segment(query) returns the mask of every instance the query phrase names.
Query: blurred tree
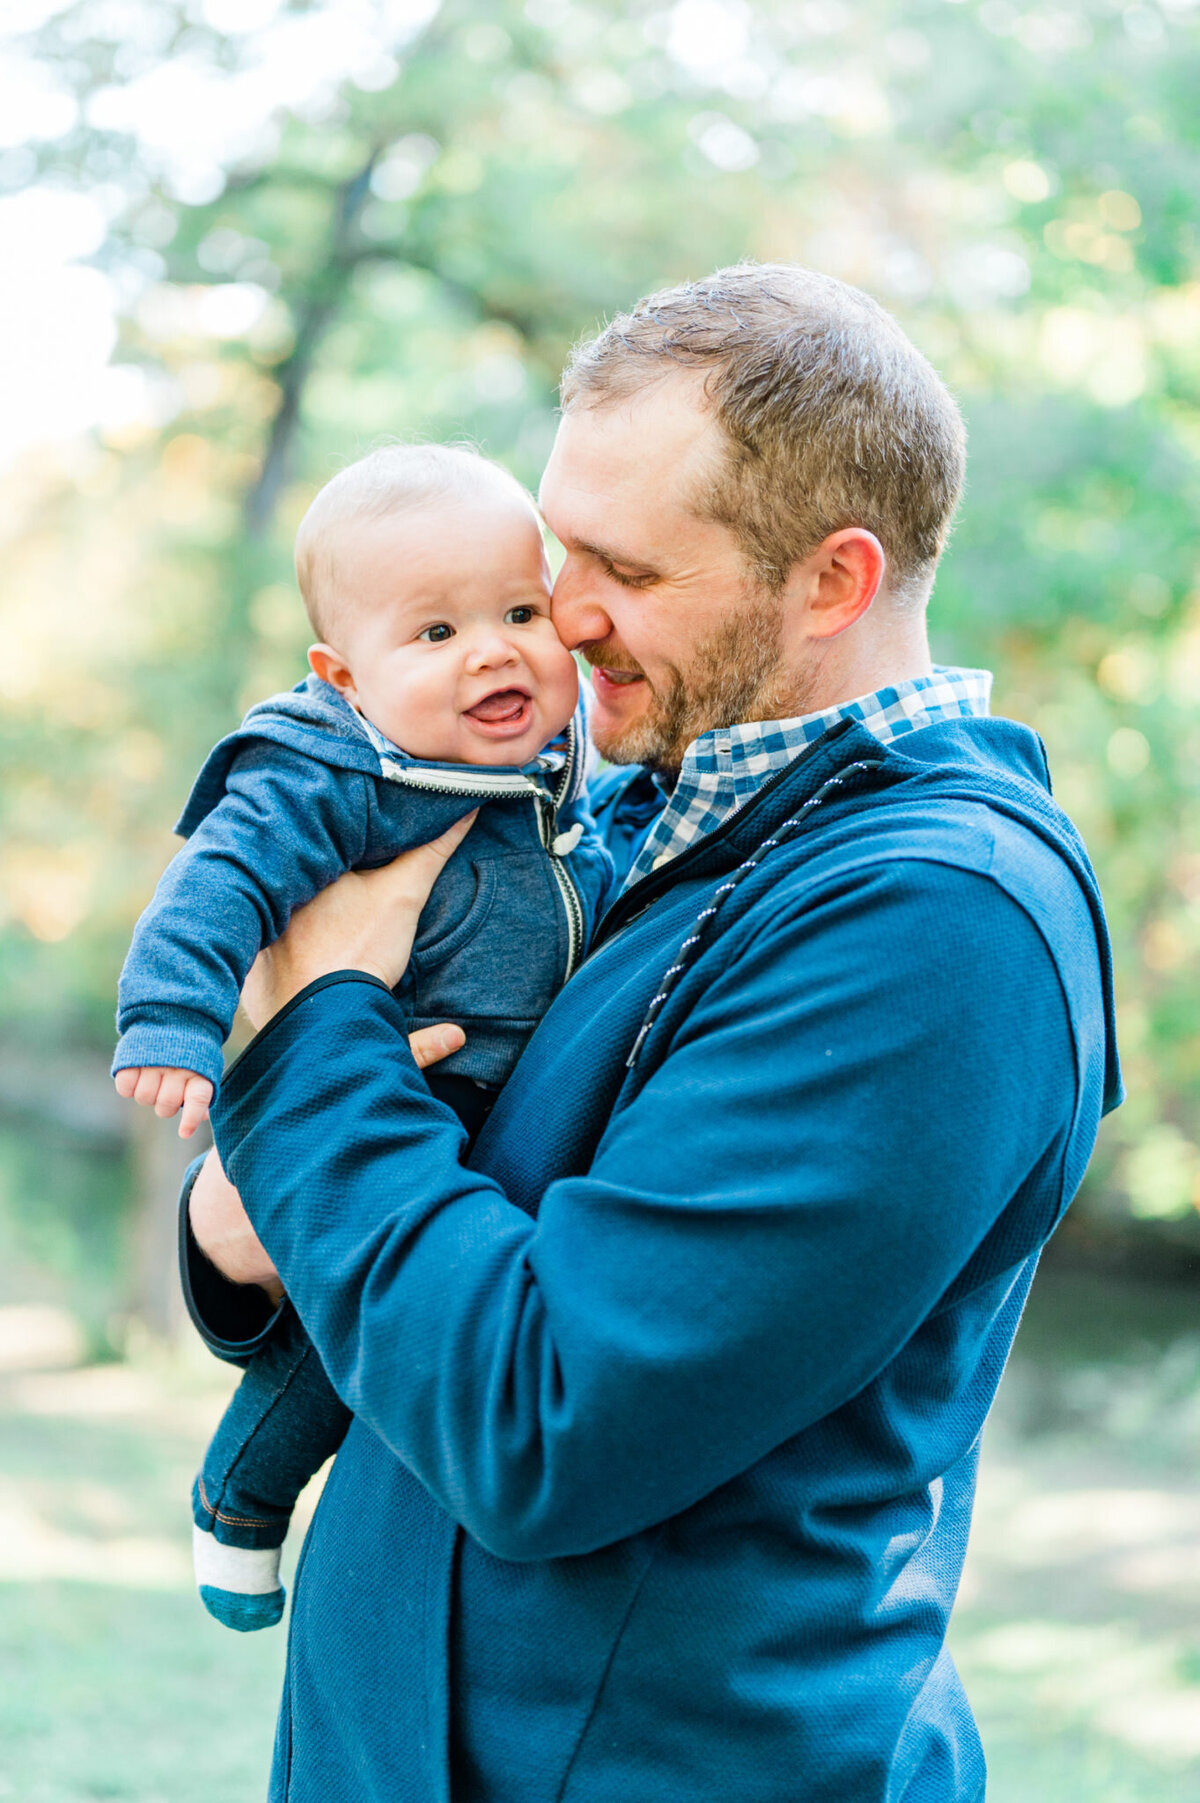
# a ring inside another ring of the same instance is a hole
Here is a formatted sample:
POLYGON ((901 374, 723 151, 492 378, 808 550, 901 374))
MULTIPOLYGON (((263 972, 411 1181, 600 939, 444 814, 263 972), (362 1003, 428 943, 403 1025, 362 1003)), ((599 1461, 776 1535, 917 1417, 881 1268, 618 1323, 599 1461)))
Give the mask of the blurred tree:
POLYGON ((71 103, 58 136, 0 156, 0 191, 56 184, 97 200, 109 223, 94 258, 116 297, 126 412, 68 455, 41 454, 16 472, 7 564, 13 641, 1 742, 9 919, 0 940, 8 1028, 105 1044, 116 969, 133 919, 171 847, 168 828, 204 751, 252 699, 303 674, 304 620, 290 580, 290 534, 328 471, 383 434, 474 437, 533 485, 554 429, 554 382, 572 337, 643 291, 746 255, 802 260, 865 286, 894 309, 958 390, 972 430, 972 484, 934 603, 937 651, 997 668, 997 708, 1035 724, 1098 861, 1116 932, 1130 1103, 1112 1123, 1087 1190, 1092 1218, 1172 1221, 1191 1234, 1200 1197, 1200 725, 1200 577, 1192 527, 1200 498, 1200 33, 1182 0, 1093 7, 1008 0, 780 0, 613 4, 608 0, 311 0, 20 0, 9 42, 71 103))

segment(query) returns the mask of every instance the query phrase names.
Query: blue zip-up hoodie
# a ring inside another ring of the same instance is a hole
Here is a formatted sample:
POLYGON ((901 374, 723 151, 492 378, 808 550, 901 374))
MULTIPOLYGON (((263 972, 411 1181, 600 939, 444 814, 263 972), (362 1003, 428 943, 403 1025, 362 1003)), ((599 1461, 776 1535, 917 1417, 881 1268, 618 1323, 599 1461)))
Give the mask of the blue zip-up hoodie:
MULTIPOLYGON (((625 892, 603 919, 591 954, 532 1038, 464 1167, 459 1123, 433 1099, 405 1048, 406 1013, 383 986, 350 972, 313 986, 273 1020, 231 1070, 213 1122, 222 1159, 333 1382, 356 1415, 311 1526, 296 1584, 271 1798, 310 1803, 846 1803, 975 1803, 985 1788, 979 1736, 943 1639, 966 1548, 979 1439, 1043 1243, 1079 1185, 1102 1113, 1120 1099, 1107 938, 1097 889, 1078 835, 1051 801, 1039 741, 1009 722, 965 718, 919 730, 886 748, 853 723, 829 731, 715 832, 625 892)), ((273 1330, 240 1291, 212 1298, 199 1306, 214 1350, 239 1358, 273 1330)))
POLYGON ((331 686, 311 675, 292 691, 259 702, 207 758, 176 829, 188 842, 172 861, 138 923, 118 987, 118 1045, 112 1069, 156 1065, 189 1069, 218 1084, 238 998, 255 955, 282 932, 293 912, 347 869, 381 866, 403 851, 431 840, 474 805, 481 811, 467 841, 441 874, 425 908, 402 992, 415 1026, 455 1020, 469 1032, 468 1044, 441 1065, 445 1073, 498 1085, 505 1080, 534 1026, 581 955, 611 877, 611 863, 594 829, 583 793, 585 738, 581 711, 567 729, 564 754, 514 768, 424 762, 408 756, 374 733, 331 686))

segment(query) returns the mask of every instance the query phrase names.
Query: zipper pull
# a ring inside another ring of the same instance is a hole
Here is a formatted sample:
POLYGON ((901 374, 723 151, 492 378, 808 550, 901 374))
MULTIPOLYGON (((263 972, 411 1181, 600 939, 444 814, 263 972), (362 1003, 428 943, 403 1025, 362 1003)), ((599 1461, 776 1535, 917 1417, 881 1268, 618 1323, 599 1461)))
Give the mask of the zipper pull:
POLYGON ((577 821, 571 828, 555 837, 552 842, 550 848, 553 854, 558 857, 565 857, 571 853, 579 843, 583 835, 583 824, 577 821))

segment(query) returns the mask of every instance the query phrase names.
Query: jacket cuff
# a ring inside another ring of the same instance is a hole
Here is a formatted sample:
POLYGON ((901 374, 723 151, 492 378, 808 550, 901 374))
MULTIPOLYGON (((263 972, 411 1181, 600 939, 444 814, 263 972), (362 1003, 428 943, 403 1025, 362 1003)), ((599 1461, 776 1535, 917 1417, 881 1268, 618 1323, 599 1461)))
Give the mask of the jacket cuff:
POLYGON ((213 1354, 227 1362, 243 1365, 273 1336, 288 1306, 286 1300, 274 1305, 258 1285, 237 1285, 228 1280, 202 1252, 192 1232, 189 1217, 190 1196, 205 1155, 200 1156, 187 1167, 180 1195, 178 1235, 181 1284, 188 1315, 213 1354))
POLYGON ((122 1069, 138 1067, 176 1068, 191 1071, 213 1083, 215 1095, 221 1084, 224 1060, 220 1040, 193 1024, 196 1016, 154 1021, 136 1021, 120 1036, 110 1073, 113 1077, 122 1069))
POLYGON ((382 980, 364 971, 348 969, 328 973, 314 980, 301 990, 273 1016, 264 1025, 225 1071, 223 1080, 227 1083, 240 1066, 259 1050, 272 1032, 311 997, 327 987, 347 982, 360 982, 382 989, 387 995, 393 993, 382 980))

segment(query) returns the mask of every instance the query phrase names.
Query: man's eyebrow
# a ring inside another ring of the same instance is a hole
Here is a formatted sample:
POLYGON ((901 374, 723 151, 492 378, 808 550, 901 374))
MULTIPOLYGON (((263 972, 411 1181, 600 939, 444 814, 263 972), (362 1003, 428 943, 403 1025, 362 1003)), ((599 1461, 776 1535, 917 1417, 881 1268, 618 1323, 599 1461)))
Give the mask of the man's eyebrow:
POLYGON ((585 541, 575 540, 570 548, 612 564, 625 565, 652 574, 655 567, 647 562, 645 558, 628 553, 614 546, 602 546, 585 541))

